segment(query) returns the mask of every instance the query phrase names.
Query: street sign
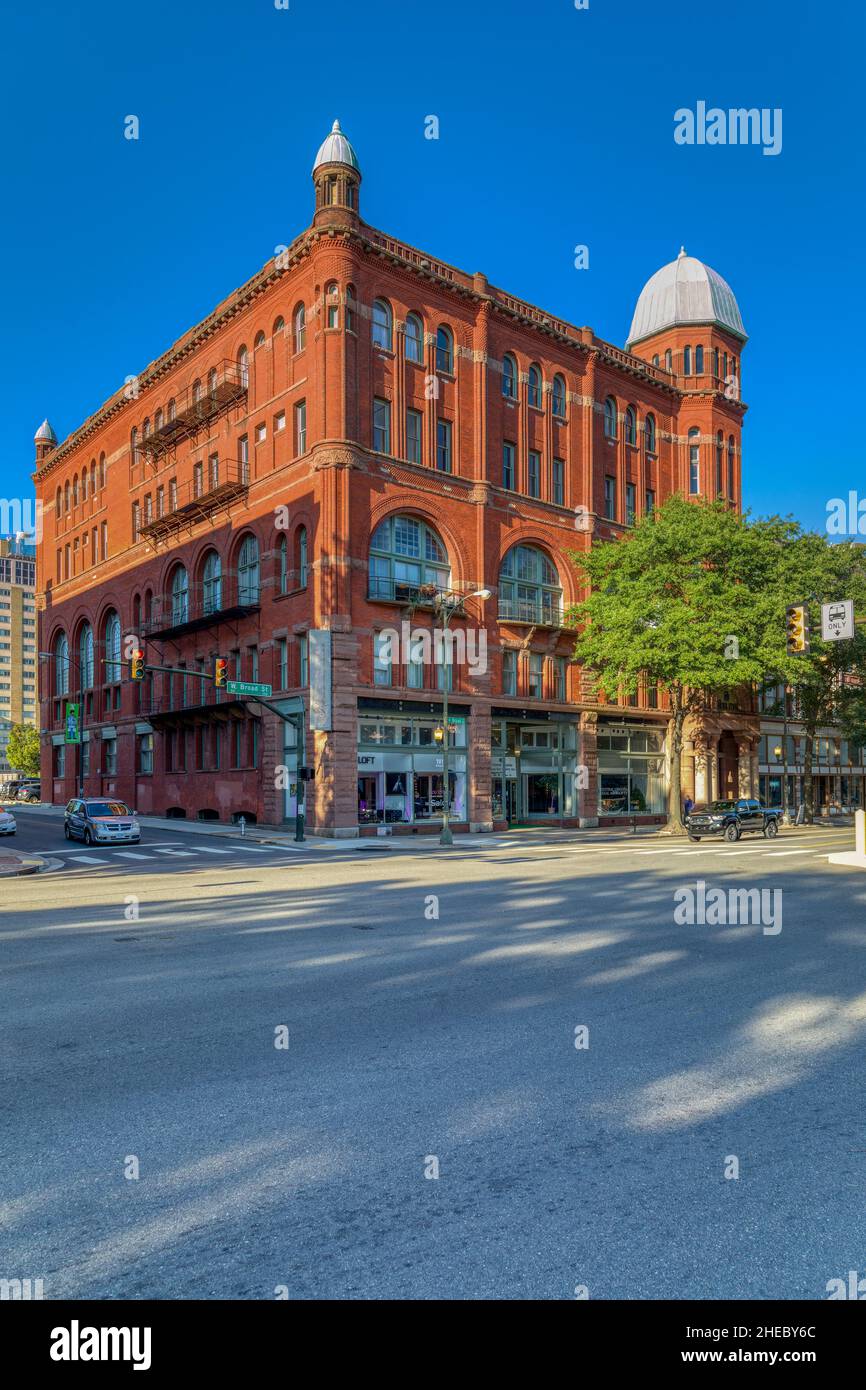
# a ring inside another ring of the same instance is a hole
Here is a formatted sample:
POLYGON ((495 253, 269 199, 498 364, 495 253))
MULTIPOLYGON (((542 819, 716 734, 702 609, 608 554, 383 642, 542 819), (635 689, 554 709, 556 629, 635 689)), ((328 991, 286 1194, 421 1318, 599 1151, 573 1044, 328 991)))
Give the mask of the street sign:
POLYGON ((822 639, 826 641, 835 641, 851 639, 855 636, 854 609, 854 603, 848 599, 834 603, 822 604, 822 639))
POLYGON ((225 688, 228 694, 232 694, 266 698, 272 695, 272 684, 238 681, 227 681, 225 688))
POLYGON ((80 707, 78 703, 67 703, 65 713, 65 722, 64 743, 69 744, 79 744, 81 740, 80 719, 80 707))

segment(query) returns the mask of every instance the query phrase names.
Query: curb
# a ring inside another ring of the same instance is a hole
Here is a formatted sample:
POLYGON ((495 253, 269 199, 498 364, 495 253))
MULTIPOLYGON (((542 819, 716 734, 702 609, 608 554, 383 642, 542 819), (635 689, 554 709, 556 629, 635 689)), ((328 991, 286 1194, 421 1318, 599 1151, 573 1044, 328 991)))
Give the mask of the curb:
POLYGON ((42 858, 32 858, 25 860, 21 860, 17 867, 7 869, 0 865, 0 878, 8 878, 35 875, 45 870, 50 862, 42 858))

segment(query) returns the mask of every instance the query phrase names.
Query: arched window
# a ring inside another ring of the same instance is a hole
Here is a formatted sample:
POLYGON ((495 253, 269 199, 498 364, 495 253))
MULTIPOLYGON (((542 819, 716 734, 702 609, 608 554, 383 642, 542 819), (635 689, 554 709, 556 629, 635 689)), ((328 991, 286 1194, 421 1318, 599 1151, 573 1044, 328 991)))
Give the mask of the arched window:
POLYGON ((288 543, 286 535, 284 533, 280 539, 278 547, 278 569, 279 591, 282 595, 288 591, 288 543))
POLYGON ((60 633, 55 640, 54 647, 55 671, 55 695, 65 695, 69 693, 69 652, 68 643, 65 633, 60 633))
POLYGON ((298 579, 298 588, 305 588, 307 584, 308 562, 308 540, 306 527, 301 526, 296 533, 296 552, 298 579))
POLYGON ((202 588, 203 610, 205 614, 211 614, 220 610, 222 606, 222 584, 221 561, 217 551, 211 550, 207 554, 202 573, 202 588))
POLYGON ((176 406, 175 399, 171 398, 168 403, 167 410, 167 417, 169 422, 173 422, 176 417, 176 406))
POLYGON ((447 552, 437 533, 425 521, 406 515, 397 515, 380 522, 371 539, 369 561, 369 597, 404 603, 414 600, 421 586, 429 584, 446 591, 450 588, 451 575, 447 552))
POLYGON ((325 294, 326 310, 326 324, 329 329, 335 329, 339 327, 339 290, 336 282, 332 282, 326 286, 325 294))
POLYGON ((106 458, 104 452, 100 454, 99 465, 99 485, 101 490, 105 488, 106 484, 106 458))
POLYGON ((689 495, 698 495, 700 491, 700 433, 698 427, 691 427, 688 432, 689 470, 689 495))
POLYGON ((305 305, 302 301, 295 308, 293 315, 293 349, 296 354, 303 351, 306 345, 306 316, 305 305))
POLYGON ((668 348, 665 352, 665 368, 668 372, 672 372, 672 350, 668 348))
POLYGON ((423 321, 417 313, 412 312, 407 315, 404 335, 406 359, 417 363, 423 363, 423 321))
POLYGON ((562 590, 556 569, 546 555, 537 548, 526 545, 516 545, 505 555, 499 574, 499 619, 557 626, 562 616, 562 590))
POLYGON ((260 330, 256 335, 254 342, 254 350, 258 349, 266 344, 266 336, 263 330, 260 330))
POLYGON ((347 331, 355 332, 356 326, 356 303, 355 290, 353 285, 347 284, 346 288, 345 303, 345 324, 347 331))
POLYGON ((285 327, 285 322, 282 316, 278 316, 273 325, 272 334, 274 336, 278 333, 283 332, 285 327))
POLYGON ((715 485, 715 491, 717 496, 724 496, 724 439, 723 432, 719 431, 716 436, 715 485))
POLYGON ((92 688, 94 681, 94 642, 92 626, 86 622, 82 627, 79 642, 79 662, 80 684, 82 690, 87 690, 92 688))
POLYGON ((720 351, 717 347, 713 349, 714 376, 718 378, 720 375, 721 366, 720 361, 720 351))
POLYGON ((243 388, 248 388, 249 384, 249 371, 248 350, 244 344, 239 349, 237 355, 237 363, 239 371, 240 381, 243 388))
POLYGON ((155 414, 155 429, 157 432, 161 430, 163 426, 164 414, 163 416, 163 411, 160 407, 155 414))
POLYGON ((564 378, 558 373, 554 378, 553 382, 552 397, 552 410, 554 415, 561 418, 565 417, 566 411, 566 388, 564 378))
POLYGON ((259 602, 260 592, 260 571, 258 542, 254 536, 247 535, 243 541, 238 554, 238 602, 243 605, 254 605, 259 602))
POLYGON ((59 517, 63 511, 63 494, 61 489, 59 486, 56 491, 55 508, 56 515, 59 517))
POLYGON ((728 496, 732 501, 735 497, 735 441, 733 436, 729 436, 728 443, 728 496))
POLYGON ((87 502, 88 490, 88 478, 87 469, 86 467, 82 469, 81 480, 81 499, 82 503, 87 502))
POLYGON ((454 343, 452 331, 446 325, 440 325, 437 330, 436 345, 436 371, 448 374, 453 374, 454 366, 454 343))
MULTIPOLYGON (((200 380, 193 381, 191 396, 193 405, 197 406, 200 403, 202 390, 200 380)), ((243 362, 241 369, 242 378, 246 386, 247 383, 245 373, 247 373, 247 366, 246 349, 241 349, 244 355, 243 362)), ((145 423, 145 434, 146 432, 146 421, 145 423)), ((239 366, 240 364, 240 354, 239 356, 239 366)))
POLYGON ((387 301, 380 299, 376 299, 373 306, 372 317, 372 342, 381 349, 390 351, 392 347, 392 311, 387 301))
POLYGON ((615 400, 611 397, 607 397, 604 404, 604 432, 607 438, 616 439, 617 435, 617 409, 615 400))
POLYGON ((704 373, 704 349, 702 345, 697 345, 695 349, 695 373, 699 375, 704 373))
POLYGON ((143 436, 145 439, 149 437, 152 429, 149 417, 146 417, 143 423, 143 436))
POLYGON ((77 507, 79 500, 79 482, 77 473, 73 477, 72 494, 72 499, 73 507, 77 507))
POLYGON ((653 414, 648 414, 645 421, 645 449, 647 454, 655 454, 656 450, 656 422, 653 414))
POLYGON ((92 499, 96 492, 96 466, 95 461, 92 461, 90 467, 90 490, 91 497, 92 499))
POLYGON ((692 349, 690 345, 685 345, 683 352, 683 371, 686 376, 690 375, 692 371, 692 349))
POLYGON ((216 398, 217 390, 217 372, 215 368, 211 368, 208 373, 207 384, 208 394, 212 401, 216 398))
POLYGON ((624 423, 625 441, 628 445, 636 446, 637 442, 637 420, 635 408, 631 405, 626 408, 624 423))
POLYGON ((516 362, 511 354, 506 354, 503 359, 502 392, 506 398, 517 399, 517 384, 518 376, 516 362))
POLYGON ((528 404, 536 408, 541 408, 542 400, 542 379, 541 372, 537 365, 534 364, 530 366, 528 377, 528 404))
POLYGON ((115 684, 120 682, 122 678, 121 651, 121 625, 119 615, 113 609, 107 616, 105 624, 105 681, 109 684, 115 684))
POLYGON ((140 461, 140 457, 138 447, 138 431, 136 427, 133 427, 130 435, 130 442, 131 458, 133 465, 137 465, 140 461))
POLYGON ((654 354, 652 360, 652 365, 658 368, 660 365, 660 359, 659 354, 654 354))
POLYGON ((64 511, 68 514, 70 507, 71 490, 69 481, 67 480, 64 487, 64 511))
POLYGON ((189 585, 187 571, 183 565, 179 565, 174 570, 171 582, 171 614, 173 624, 177 625, 187 622, 189 617, 189 585))

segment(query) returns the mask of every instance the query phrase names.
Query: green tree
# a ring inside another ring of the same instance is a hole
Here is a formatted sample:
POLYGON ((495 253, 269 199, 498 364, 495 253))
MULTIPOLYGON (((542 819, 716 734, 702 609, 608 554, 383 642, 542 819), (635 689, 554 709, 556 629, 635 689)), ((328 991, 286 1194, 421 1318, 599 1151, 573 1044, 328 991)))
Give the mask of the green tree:
POLYGON ((34 726, 26 724, 13 724, 10 730, 7 748, 7 759, 11 768, 28 776, 37 776, 40 771, 40 747, 38 730, 34 726))
POLYGON ((735 687, 756 685, 784 659, 784 610, 774 578, 778 557, 796 533, 795 524, 778 520, 753 523, 721 502, 696 503, 674 496, 650 517, 641 518, 623 539, 595 544, 588 552, 574 552, 571 557, 589 594, 571 613, 579 628, 574 658, 594 676, 606 694, 633 693, 645 677, 669 694, 671 763, 668 799, 668 828, 671 833, 684 833, 681 810, 681 770, 684 726, 688 717, 706 708, 708 697, 735 687))

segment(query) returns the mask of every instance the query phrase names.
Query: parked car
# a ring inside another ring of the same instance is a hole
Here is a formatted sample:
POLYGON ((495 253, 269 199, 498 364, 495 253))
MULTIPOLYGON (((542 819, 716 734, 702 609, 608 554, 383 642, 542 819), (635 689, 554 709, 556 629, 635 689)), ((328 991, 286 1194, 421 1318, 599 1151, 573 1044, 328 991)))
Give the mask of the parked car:
POLYGON ((41 802, 41 786, 39 782, 24 782, 19 787, 15 799, 20 802, 25 802, 33 804, 41 802))
POLYGON ((0 810, 0 835, 8 835, 16 833, 17 827, 14 815, 10 812, 4 810, 0 810))
POLYGON ((123 802, 112 799, 82 799, 74 798, 66 806, 64 820, 64 834, 67 839, 81 839, 88 845, 95 843, 138 843, 141 837, 140 828, 135 813, 123 802))
POLYGON ((26 784, 27 779, 19 777, 7 777, 0 785, 0 801, 7 802, 15 801, 21 788, 26 784))
POLYGON ((758 800, 741 799, 713 801, 709 806, 692 809, 686 818, 686 824, 690 840, 697 841, 704 837, 718 835, 731 842, 736 842, 743 833, 762 833, 767 839, 777 836, 782 810, 765 808, 758 800))

